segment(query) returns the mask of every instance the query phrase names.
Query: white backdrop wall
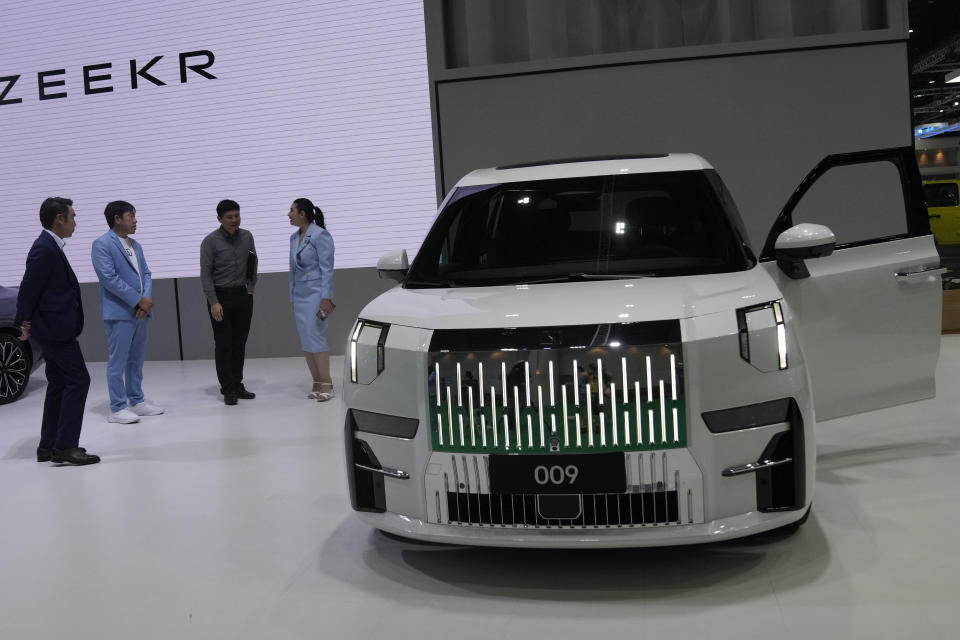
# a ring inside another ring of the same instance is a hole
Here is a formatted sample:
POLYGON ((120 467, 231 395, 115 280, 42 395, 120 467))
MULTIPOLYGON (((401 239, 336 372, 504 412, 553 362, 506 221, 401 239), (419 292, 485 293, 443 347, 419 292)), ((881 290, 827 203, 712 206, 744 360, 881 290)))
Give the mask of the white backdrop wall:
POLYGON ((216 227, 215 205, 222 198, 238 200, 244 225, 255 234, 262 271, 287 271, 289 226, 286 213, 293 198, 309 197, 325 211, 328 227, 337 242, 337 267, 371 267, 383 252, 402 246, 414 255, 436 211, 436 199, 422 4, 420 0, 287 0, 272 2, 194 0, 85 2, 42 0, 4 4, 0 37, 0 284, 17 285, 22 277, 25 256, 40 227, 37 213, 44 197, 58 195, 74 198, 79 225, 66 250, 81 281, 95 281, 89 257, 91 241, 106 230, 102 209, 109 200, 124 199, 136 205, 140 222, 136 237, 143 243, 155 278, 196 276, 201 237, 216 227), (213 63, 197 72, 188 67, 210 63, 208 54, 188 55, 181 70, 180 53, 212 52, 213 63))

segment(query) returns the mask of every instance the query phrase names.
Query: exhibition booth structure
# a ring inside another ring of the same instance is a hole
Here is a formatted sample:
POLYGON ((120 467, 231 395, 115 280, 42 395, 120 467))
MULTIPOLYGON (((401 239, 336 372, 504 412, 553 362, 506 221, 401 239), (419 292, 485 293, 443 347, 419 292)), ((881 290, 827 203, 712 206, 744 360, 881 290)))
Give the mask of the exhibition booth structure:
POLYGON ((816 421, 931 397, 940 343, 940 259, 929 227, 919 172, 911 147, 828 155, 809 173, 774 220, 759 256, 752 252, 735 203, 714 168, 696 154, 666 154, 528 163, 473 171, 454 185, 412 265, 403 250, 387 254, 377 268, 402 284, 366 305, 351 333, 344 377, 345 447, 351 502, 364 521, 387 532, 423 540, 493 546, 560 547, 652 546, 716 541, 779 528, 795 529, 807 519, 814 499, 816 421), (901 232, 847 242, 830 230, 839 220, 800 221, 799 211, 832 177, 852 170, 879 169, 897 185, 901 232))

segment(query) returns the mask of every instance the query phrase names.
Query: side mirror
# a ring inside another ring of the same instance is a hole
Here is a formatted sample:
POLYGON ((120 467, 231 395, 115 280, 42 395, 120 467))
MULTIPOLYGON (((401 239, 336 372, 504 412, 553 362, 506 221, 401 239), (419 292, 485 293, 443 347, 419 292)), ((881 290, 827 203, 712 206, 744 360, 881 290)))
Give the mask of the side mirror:
POLYGON ((405 249, 399 249, 387 253, 380 258, 377 263, 378 277, 392 279, 398 282, 402 281, 406 274, 409 268, 408 258, 405 249))
POLYGON ((800 279, 809 277, 809 272, 803 260, 823 257, 831 255, 836 245, 836 239, 834 233, 826 226, 808 223, 802 223, 789 228, 778 236, 775 245, 775 253, 778 266, 789 277, 793 279, 800 279))

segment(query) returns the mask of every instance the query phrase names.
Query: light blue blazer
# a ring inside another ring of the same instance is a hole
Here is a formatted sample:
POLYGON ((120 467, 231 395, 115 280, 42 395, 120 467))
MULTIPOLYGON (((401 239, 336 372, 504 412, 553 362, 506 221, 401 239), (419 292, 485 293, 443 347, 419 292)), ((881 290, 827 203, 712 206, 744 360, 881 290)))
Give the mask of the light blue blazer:
POLYGON ((294 232, 290 238, 290 300, 294 302, 294 291, 296 283, 302 283, 300 291, 308 291, 317 298, 317 303, 324 298, 333 300, 334 243, 331 235, 324 229, 311 222, 301 243, 299 240, 299 230, 294 232))
POLYGON ((135 320, 135 308, 141 297, 152 298, 152 286, 151 273, 145 259, 141 245, 130 237, 137 258, 140 270, 139 275, 119 238, 112 229, 93 241, 91 257, 93 266, 99 280, 99 301, 101 318, 105 320, 135 320))

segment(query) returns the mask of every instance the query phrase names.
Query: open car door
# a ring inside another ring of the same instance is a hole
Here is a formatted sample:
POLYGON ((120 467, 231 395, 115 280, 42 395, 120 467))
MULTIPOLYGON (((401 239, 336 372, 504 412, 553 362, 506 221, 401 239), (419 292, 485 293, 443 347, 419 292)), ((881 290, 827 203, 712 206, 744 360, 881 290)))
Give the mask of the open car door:
POLYGON ((761 255, 761 264, 776 281, 792 313, 811 382, 817 419, 821 420, 928 398, 935 394, 934 374, 940 346, 942 291, 940 258, 930 229, 913 148, 905 147, 827 156, 807 176, 788 201, 771 229, 761 255), (804 221, 830 227, 837 237, 832 254, 795 261, 795 271, 782 267, 785 253, 776 249, 779 234, 804 221))

